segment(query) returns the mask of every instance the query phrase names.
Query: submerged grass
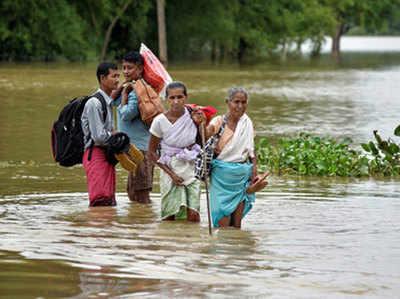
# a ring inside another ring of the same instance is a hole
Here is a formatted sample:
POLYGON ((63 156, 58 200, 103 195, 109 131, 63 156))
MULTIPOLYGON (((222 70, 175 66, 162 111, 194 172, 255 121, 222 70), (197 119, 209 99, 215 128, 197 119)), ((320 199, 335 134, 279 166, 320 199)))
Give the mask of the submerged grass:
MULTIPOLYGON (((349 137, 339 141, 329 137, 321 137, 315 136, 305 133, 300 133, 299 138, 281 138, 276 146, 271 145, 269 141, 265 138, 260 140, 256 147, 258 155, 258 162, 259 168, 266 169, 279 174, 291 174, 311 176, 335 176, 350 177, 373 176, 400 176, 400 147, 390 139, 386 141, 382 140, 375 130, 374 133, 376 143, 372 141, 367 144, 360 144, 365 153, 351 148, 352 141, 349 137)), ((396 127, 395 134, 400 132, 396 127)))

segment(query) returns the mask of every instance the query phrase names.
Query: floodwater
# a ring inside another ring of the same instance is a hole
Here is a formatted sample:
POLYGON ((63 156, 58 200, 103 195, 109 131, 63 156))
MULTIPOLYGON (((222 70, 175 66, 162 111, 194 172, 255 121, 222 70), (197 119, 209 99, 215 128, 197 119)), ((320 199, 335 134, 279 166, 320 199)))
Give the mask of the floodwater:
MULTIPOLYGON (((201 204, 201 223, 160 222, 160 202, 157 173, 150 206, 130 203, 125 193, 126 172, 118 166, 117 207, 89 208, 83 167, 61 168, 52 161, 50 149, 50 125, 69 98, 95 91, 95 64, 19 64, 1 63, 0 68, 0 89, 3 103, 0 118, 0 298, 130 298, 191 297, 233 298, 252 297, 291 298, 397 298, 400 293, 400 179, 376 179, 300 177, 271 175, 268 187, 257 195, 255 206, 243 222, 242 230, 213 230, 213 236, 208 235, 205 193, 201 204)), ((223 114, 225 93, 233 84, 248 88, 251 97, 248 113, 254 121, 257 137, 266 137, 274 141, 283 136, 296 136, 301 132, 338 138, 351 137, 355 148, 373 138, 372 130, 376 129, 386 138, 393 137, 393 130, 399 123, 400 100, 400 54, 391 50, 394 38, 382 39, 379 48, 386 40, 388 52, 366 48, 346 53, 338 65, 323 56, 320 60, 301 60, 285 65, 264 63, 248 66, 171 65, 169 70, 172 77, 185 82, 189 90, 189 102, 213 105, 223 114)))

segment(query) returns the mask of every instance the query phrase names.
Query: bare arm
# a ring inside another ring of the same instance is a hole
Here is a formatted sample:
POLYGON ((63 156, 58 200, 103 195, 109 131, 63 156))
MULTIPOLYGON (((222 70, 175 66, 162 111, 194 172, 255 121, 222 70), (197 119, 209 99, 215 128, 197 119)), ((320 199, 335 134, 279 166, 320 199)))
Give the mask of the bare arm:
POLYGON ((257 176, 257 157, 256 159, 257 155, 255 149, 254 152, 254 157, 252 158, 250 158, 250 162, 253 164, 251 177, 251 181, 253 184, 256 180, 257 176))
POLYGON ((204 113, 200 110, 194 110, 191 114, 192 119, 194 123, 198 126, 200 135, 202 136, 202 133, 201 126, 204 125, 205 138, 206 142, 213 134, 215 130, 214 126, 209 124, 208 126, 205 126, 206 121, 206 117, 204 113))
POLYGON ((122 91, 124 87, 123 86, 128 82, 130 81, 125 81, 116 89, 112 90, 111 94, 111 98, 114 100, 118 98, 121 94, 122 91))
POLYGON ((206 140, 208 140, 213 134, 214 136, 215 128, 213 125, 209 124, 210 125, 206 126, 205 130, 206 140))

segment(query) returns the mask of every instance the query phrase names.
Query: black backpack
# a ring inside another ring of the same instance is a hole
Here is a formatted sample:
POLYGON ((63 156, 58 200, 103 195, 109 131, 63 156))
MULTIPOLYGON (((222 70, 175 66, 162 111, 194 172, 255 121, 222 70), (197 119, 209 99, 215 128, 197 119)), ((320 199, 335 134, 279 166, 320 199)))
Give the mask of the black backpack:
POLYGON ((107 109, 105 100, 101 94, 98 92, 90 96, 86 96, 72 99, 61 111, 58 119, 53 124, 51 132, 51 142, 53 158, 57 162, 62 166, 69 167, 77 164, 81 164, 82 162, 84 151, 84 136, 81 125, 81 116, 86 102, 92 97, 96 97, 101 102, 103 111, 103 120, 106 121, 107 109))

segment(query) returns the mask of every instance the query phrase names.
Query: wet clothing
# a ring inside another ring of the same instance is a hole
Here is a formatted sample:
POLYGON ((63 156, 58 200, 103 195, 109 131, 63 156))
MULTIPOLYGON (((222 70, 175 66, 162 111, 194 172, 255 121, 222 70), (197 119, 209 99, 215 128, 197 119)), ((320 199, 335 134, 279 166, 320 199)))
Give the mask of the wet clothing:
POLYGON ((128 176, 127 191, 131 200, 135 197, 134 195, 135 191, 147 190, 151 192, 153 184, 153 177, 154 163, 148 153, 148 147, 150 136, 149 127, 142 121, 139 109, 138 98, 134 90, 132 90, 128 95, 128 100, 126 105, 121 106, 122 94, 114 101, 113 105, 117 107, 117 122, 118 130, 127 134, 130 138, 130 142, 144 154, 144 160, 138 165, 134 176, 132 172, 128 176))
POLYGON ((255 200, 255 194, 248 194, 245 189, 251 185, 250 180, 252 172, 252 168, 253 164, 249 163, 244 163, 224 162, 217 159, 213 159, 210 181, 210 204, 213 226, 218 228, 218 222, 222 217, 231 215, 243 200, 245 203, 242 219, 249 212, 255 200))
POLYGON ((88 189, 89 196, 90 206, 109 205, 116 205, 115 195, 116 175, 115 169, 113 165, 109 163, 106 159, 106 155, 104 150, 97 147, 93 147, 90 161, 88 161, 88 157, 90 149, 87 149, 84 154, 83 161, 83 165, 85 169, 88 189))
POLYGON ((182 161, 175 157, 172 157, 170 166, 169 168, 187 183, 183 186, 178 186, 174 184, 170 176, 166 172, 161 169, 160 172, 160 188, 162 205, 161 212, 162 220, 170 216, 175 215, 175 220, 182 220, 187 219, 186 210, 187 207, 199 213, 200 213, 200 181, 196 179, 193 179, 194 167, 193 163, 182 161))
POLYGON ((153 184, 153 177, 154 163, 149 152, 147 151, 142 151, 144 157, 142 162, 138 164, 137 169, 136 167, 135 176, 131 171, 128 177, 127 187, 128 195, 131 190, 141 191, 142 190, 147 190, 151 191, 153 184))
POLYGON ((161 169, 160 172, 160 187, 162 202, 162 218, 164 219, 175 214, 175 219, 187 219, 186 208, 187 207, 199 213, 200 207, 200 182, 194 176, 194 160, 201 148, 195 143, 197 132, 197 128, 191 118, 189 111, 185 108, 185 113, 172 124, 164 114, 160 114, 154 119, 150 130, 151 134, 161 139, 161 153, 159 163, 167 165, 175 174, 183 179, 183 186, 175 185, 170 175, 161 169))
MULTIPOLYGON (((254 157, 254 130, 252 122, 245 113, 239 120, 234 132, 227 125, 216 147, 216 159, 213 159, 210 178, 210 200, 211 214, 214 227, 218 227, 219 220, 225 216, 231 215, 236 209, 241 202, 245 202, 242 218, 249 212, 255 200, 255 194, 249 194, 245 191, 251 184, 251 177, 253 164, 247 162, 249 157, 254 157)), ((213 124, 217 133, 222 123, 222 116, 218 116, 212 120, 211 124, 213 124)))
POLYGON ((115 194, 116 172, 113 164, 109 163, 106 158, 106 153, 104 148, 98 146, 103 146, 110 137, 111 133, 114 129, 114 120, 112 108, 112 99, 103 91, 100 89, 96 92, 100 92, 107 104, 107 116, 105 122, 103 119, 103 111, 101 103, 98 99, 93 97, 88 100, 84 108, 81 119, 81 123, 84 136, 85 150, 83 158, 83 165, 85 169, 89 196, 90 206, 107 205, 116 205, 115 194), (91 150, 91 156, 89 161, 89 156, 91 150), (94 140, 94 147, 91 146, 94 140))

